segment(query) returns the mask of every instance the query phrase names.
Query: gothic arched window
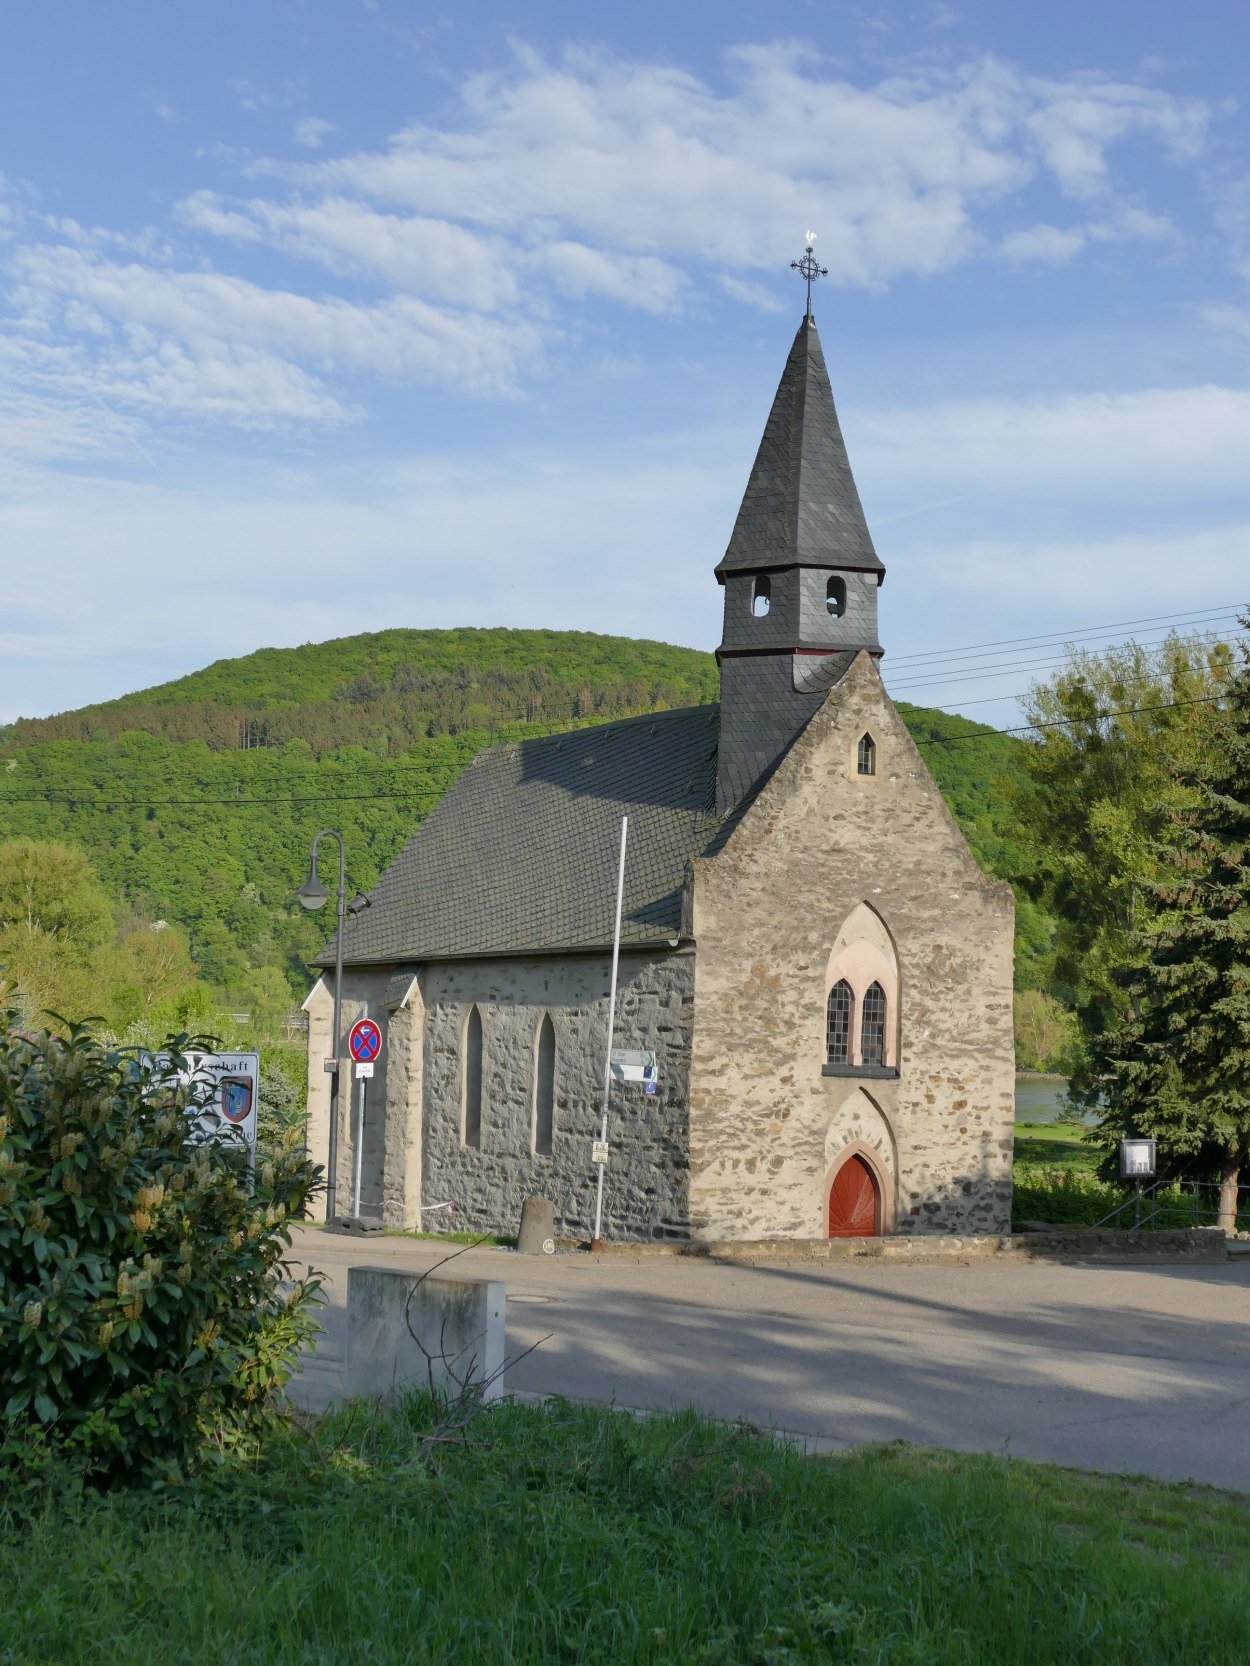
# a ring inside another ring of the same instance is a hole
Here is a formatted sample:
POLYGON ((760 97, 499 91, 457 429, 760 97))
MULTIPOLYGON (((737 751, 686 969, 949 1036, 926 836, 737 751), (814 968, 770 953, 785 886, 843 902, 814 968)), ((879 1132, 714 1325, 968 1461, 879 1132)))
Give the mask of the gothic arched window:
POLYGON ((549 1014, 544 1016, 537 1038, 535 1059, 534 1118, 534 1150, 536 1155, 551 1156, 553 1146, 556 1043, 553 1024, 549 1014))
POLYGON ((831 1064, 844 1064, 850 1062, 851 1023, 853 1008, 853 994, 850 984, 842 979, 830 991, 827 1004, 827 1062, 831 1064))
POLYGON ((866 733, 860 738, 858 745, 858 773, 863 776, 873 776, 876 772, 876 746, 870 734, 866 733))
POLYGON ((885 1044, 887 1009, 885 992, 879 983, 873 982, 864 994, 862 1006, 861 1037, 861 1061, 866 1066, 882 1066, 885 1061, 885 1044))
POLYGON ((462 1142, 465 1147, 480 1148, 481 1141, 483 1064, 483 1028, 479 1008, 475 1005, 470 1011, 465 1027, 463 1053, 463 1109, 462 1142))
POLYGON ((752 613, 754 617, 760 618, 765 616, 769 613, 771 605, 771 580, 767 574, 761 574, 755 577, 752 594, 752 613))

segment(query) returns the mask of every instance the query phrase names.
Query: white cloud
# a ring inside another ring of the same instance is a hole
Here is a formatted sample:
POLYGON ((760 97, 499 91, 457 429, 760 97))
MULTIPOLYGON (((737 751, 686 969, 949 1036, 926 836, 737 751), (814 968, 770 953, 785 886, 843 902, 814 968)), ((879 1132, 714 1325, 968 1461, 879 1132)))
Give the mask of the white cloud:
POLYGON ((1246 459, 1250 454, 1250 390, 1212 385, 1177 389, 1149 389, 1113 394, 1083 394, 1037 401, 975 400, 901 411, 881 410, 856 414, 852 457, 858 474, 888 483, 893 494, 1038 493, 1053 499, 1098 497, 1137 503, 1246 492, 1246 459))
POLYGON ((1009 260, 1023 262, 1035 261, 1053 265, 1066 264, 1085 246, 1086 236, 1084 229, 1079 227, 1062 228, 1044 223, 1008 234, 1001 244, 1002 252, 1009 260))
POLYGON ((321 117, 309 116, 297 120, 293 129, 293 136, 298 144, 312 150, 320 149, 325 139, 336 130, 335 124, 321 117))
POLYGON ((349 194, 412 212, 464 219, 525 239, 539 223, 596 246, 673 258, 700 251, 743 275, 768 266, 813 223, 827 232, 821 251, 836 279, 876 285, 904 272, 937 272, 978 248, 977 213, 1042 177, 1087 197, 1111 183, 1110 150, 1127 137, 1151 139, 1177 157, 1197 154, 1210 115, 1204 103, 1125 83, 1076 77, 1068 81, 1029 77, 994 59, 857 86, 788 46, 743 49, 731 55, 732 86, 724 93, 674 69, 581 52, 555 64, 526 53, 511 70, 465 83, 458 122, 408 127, 385 148, 295 170, 258 162, 256 171, 281 174, 306 191, 349 194))
POLYGON ((24 249, 17 258, 15 299, 29 332, 76 329, 85 354, 77 373, 103 397, 226 418, 250 426, 264 426, 281 419, 314 420, 344 416, 344 404, 294 361, 310 362, 320 374, 348 371, 495 393, 507 391, 540 350, 536 332, 526 324, 505 325, 439 310, 413 297, 392 297, 371 306, 274 290, 223 273, 157 270, 135 263, 124 265, 61 246, 24 249))
POLYGON ((262 480, 223 479, 203 489, 47 476, 0 500, 0 547, 18 557, 0 604, 0 629, 23 666, 0 698, 0 721, 104 698, 264 644, 287 645, 394 625, 449 626, 465 623, 584 629, 714 644, 719 632, 720 593, 711 572, 720 552, 707 530, 731 525, 733 488, 710 461, 684 462, 685 450, 647 441, 580 455, 521 452, 467 462, 448 456, 426 457, 405 466, 326 472, 268 470, 262 480), (134 643, 146 644, 141 669, 136 669, 134 643), (377 595, 385 594, 385 620, 377 615, 377 595))
POLYGON ((368 205, 343 197, 325 197, 313 202, 276 203, 262 198, 234 202, 204 190, 180 203, 179 217, 191 227, 241 243, 263 241, 339 273, 367 274, 402 292, 457 302, 482 311, 493 311, 517 298, 517 282, 508 265, 508 253, 504 244, 446 219, 381 213, 368 205))
MULTIPOLYGON (((299 162, 217 156, 251 176, 250 196, 196 190, 179 204, 180 248, 153 229, 128 232, 49 220, 19 228, 12 209, 0 221, 17 318, 14 339, 64 349, 56 377, 58 398, 78 388, 113 405, 200 414, 244 426, 341 420, 362 402, 361 378, 381 378, 489 395, 512 392, 557 349, 566 302, 596 299, 664 315, 687 305, 692 262, 711 263, 725 292, 762 309, 777 305, 769 275, 813 224, 833 281, 877 288, 903 275, 928 275, 995 250, 1014 260, 1074 260, 1086 242, 1172 236, 1169 222, 1116 186, 1113 150, 1128 139, 1184 161, 1200 153, 1211 112, 1200 101, 1105 77, 1033 77, 991 56, 861 83, 792 44, 734 50, 717 85, 670 67, 583 49, 553 61, 521 48, 506 69, 466 80, 448 118, 405 127, 383 149, 299 162), (320 267, 321 283, 276 288, 256 257, 268 248, 320 267), (1045 190, 1082 198, 1088 223, 1066 229, 1037 218, 1045 190), (1029 204, 1024 225, 1002 228, 1019 201, 1029 204), (224 270, 218 244, 248 276, 224 270)), ((261 112, 299 102, 300 88, 233 84, 245 109, 261 112)), ((294 123, 297 141, 316 149, 332 125, 311 115, 294 123)))
POLYGON ((991 593, 1010 619, 1023 619, 1025 607, 1033 606, 1036 632, 1045 633, 1055 603, 1037 609, 1039 579, 1060 602, 1060 630, 1073 627, 1075 604, 1088 620, 1100 622, 1173 610, 1195 610, 1205 603, 1235 607, 1245 595, 1250 562, 1250 523, 1238 521, 1196 531, 1091 539, 975 541, 946 550, 942 570, 962 596, 991 593))
POLYGON ((777 313, 786 310, 784 304, 774 291, 761 284, 740 279, 720 273, 717 278, 718 285, 731 297, 764 312, 777 313))

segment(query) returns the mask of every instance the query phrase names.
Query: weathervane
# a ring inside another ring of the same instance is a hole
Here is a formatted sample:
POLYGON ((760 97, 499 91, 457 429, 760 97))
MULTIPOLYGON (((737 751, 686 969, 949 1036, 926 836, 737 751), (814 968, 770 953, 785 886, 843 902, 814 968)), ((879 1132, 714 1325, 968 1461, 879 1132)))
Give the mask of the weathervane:
POLYGON ((791 268, 797 270, 806 281, 807 291, 807 319, 812 319, 811 295, 812 285, 815 278, 827 275, 827 269, 819 265, 814 256, 814 244, 817 234, 809 229, 805 234, 806 250, 801 260, 791 262, 791 268))

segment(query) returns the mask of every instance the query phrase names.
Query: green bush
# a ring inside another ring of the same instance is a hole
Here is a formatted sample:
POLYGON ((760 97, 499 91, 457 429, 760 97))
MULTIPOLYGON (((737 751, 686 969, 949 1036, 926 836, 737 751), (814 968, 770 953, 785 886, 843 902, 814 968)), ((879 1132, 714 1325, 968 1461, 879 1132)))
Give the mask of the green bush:
POLYGON ((290 1243, 289 1223, 304 1212, 320 1174, 291 1144, 263 1162, 250 1189, 245 1151, 220 1144, 188 1145, 188 1109, 205 1091, 177 1078, 188 1037, 177 1037, 166 1065, 107 1048, 78 1025, 65 1037, 16 1031, 11 1022, 0 1031, 0 1379, 8 1427, 40 1432, 102 1481, 190 1468, 211 1448, 246 1443, 273 1415, 275 1393, 292 1372, 298 1347, 315 1327, 316 1277, 290 1283, 282 1256, 290 1243))
POLYGON ((1049 1168, 1017 1163, 1013 1180, 1013 1223, 1034 1220, 1069 1226, 1094 1226, 1124 1201, 1128 1194, 1123 1187, 1102 1182, 1086 1170, 1071 1168, 1049 1168))

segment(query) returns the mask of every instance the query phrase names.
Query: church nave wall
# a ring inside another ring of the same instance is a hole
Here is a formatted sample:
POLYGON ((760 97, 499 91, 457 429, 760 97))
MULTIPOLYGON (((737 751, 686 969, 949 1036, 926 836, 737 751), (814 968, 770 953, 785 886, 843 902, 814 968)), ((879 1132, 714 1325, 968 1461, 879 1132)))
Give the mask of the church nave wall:
MULTIPOLYGON (((550 1196, 559 1232, 587 1237, 593 1226, 596 1171, 591 1165, 591 1142, 598 1137, 606 1044, 610 959, 609 955, 435 963, 424 970, 424 1202, 452 1199, 457 1226, 514 1233, 525 1196, 550 1196), (533 1151, 536 1049, 544 1014, 555 1030, 554 1127, 550 1157, 533 1151), (468 1015, 475 1006, 481 1019, 481 1124, 478 1148, 464 1144, 465 1044, 468 1015)), ((657 1054, 659 1080, 656 1095, 647 1095, 641 1086, 613 1084, 609 1125, 611 1156, 605 1183, 604 1233, 613 1238, 681 1238, 687 1233, 687 1104, 693 964, 688 952, 657 959, 622 953, 615 1042, 619 1048, 652 1048, 657 1054)))

